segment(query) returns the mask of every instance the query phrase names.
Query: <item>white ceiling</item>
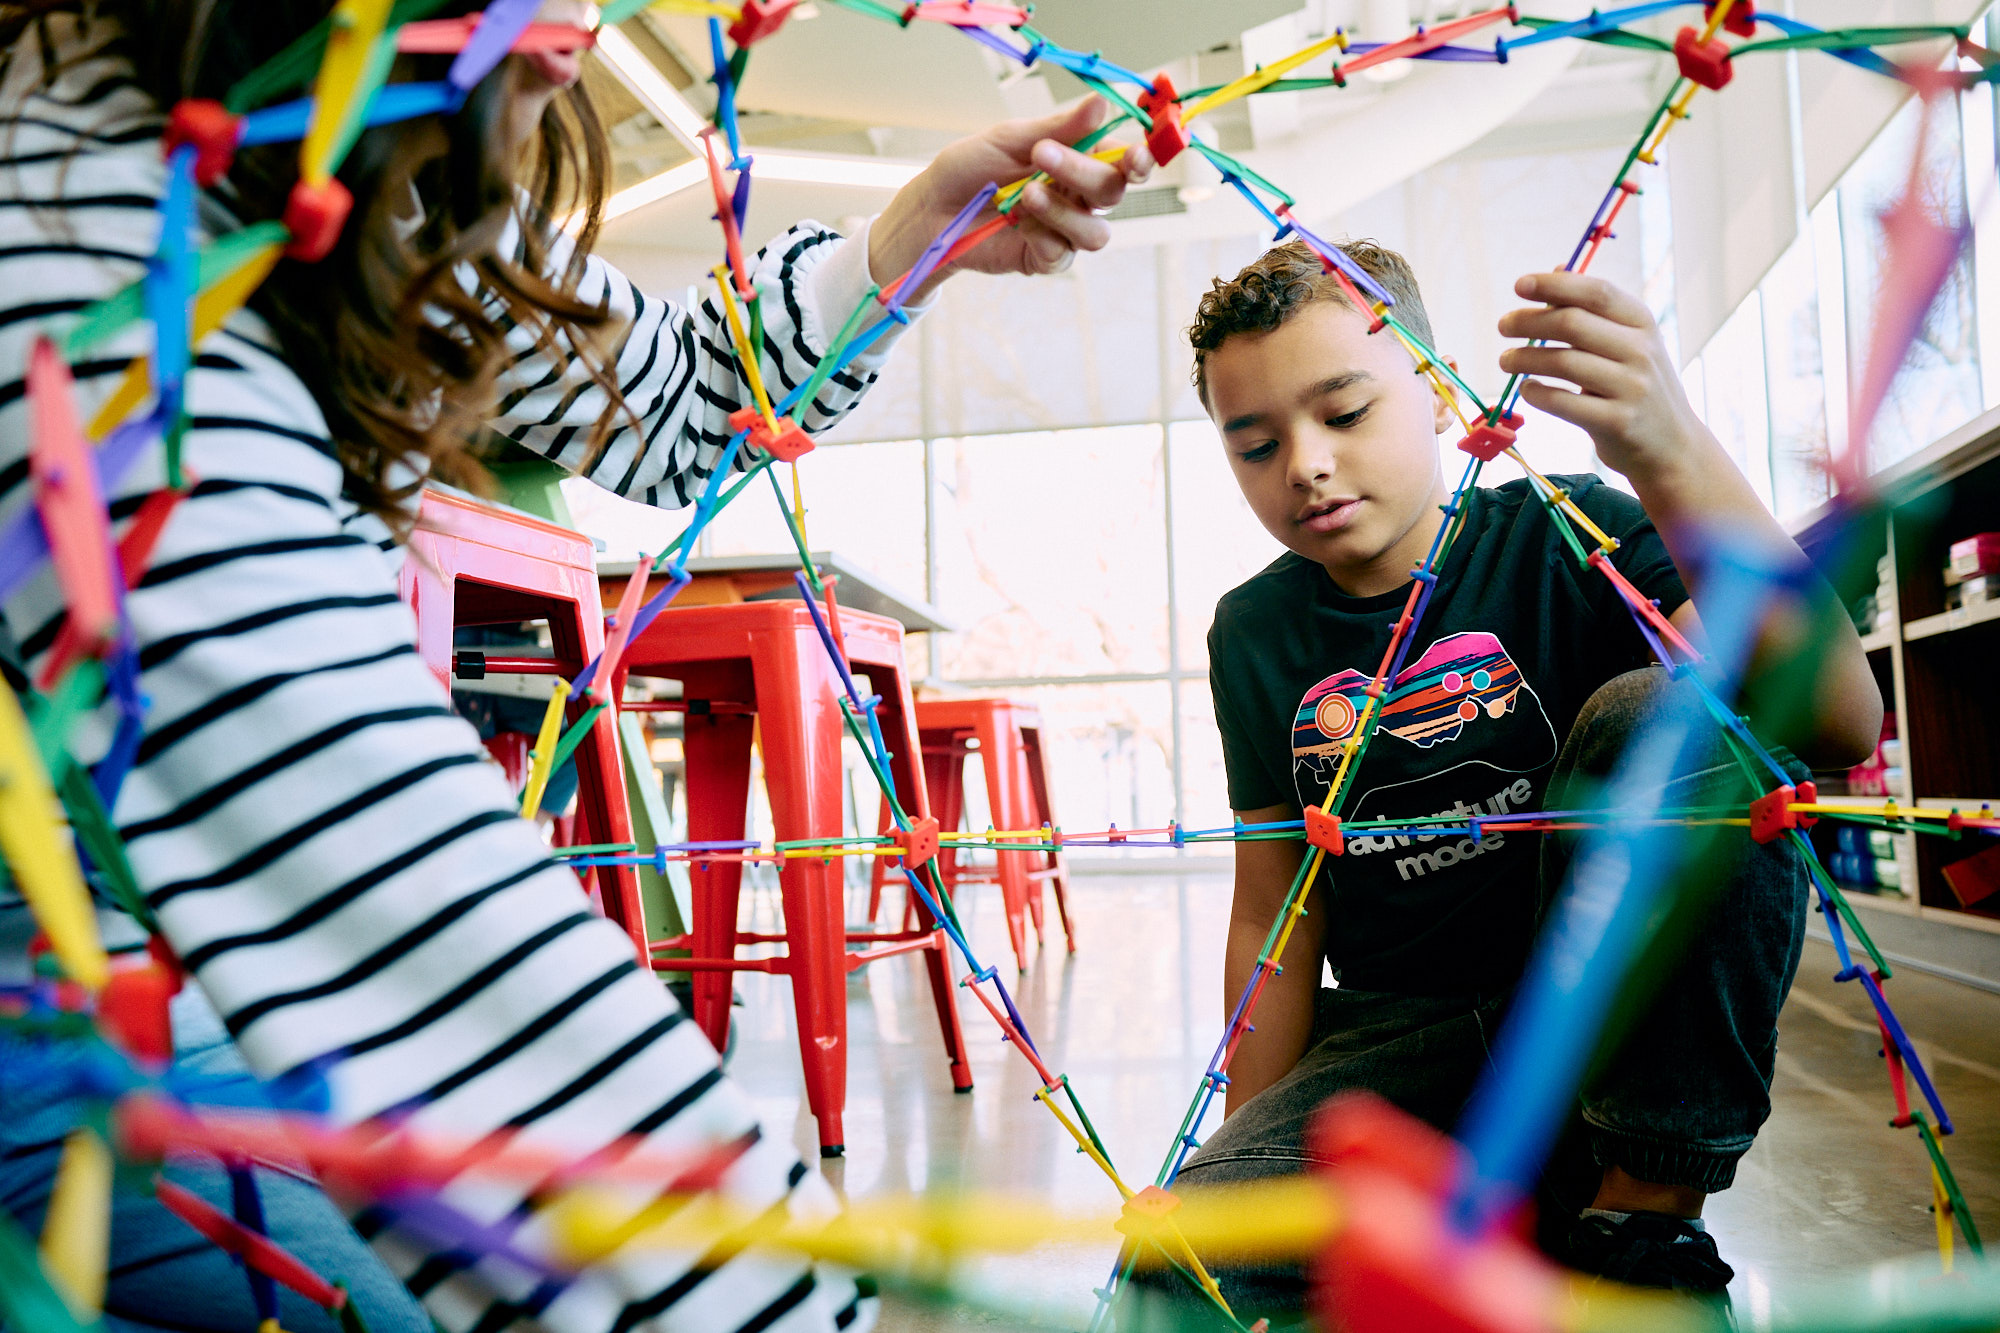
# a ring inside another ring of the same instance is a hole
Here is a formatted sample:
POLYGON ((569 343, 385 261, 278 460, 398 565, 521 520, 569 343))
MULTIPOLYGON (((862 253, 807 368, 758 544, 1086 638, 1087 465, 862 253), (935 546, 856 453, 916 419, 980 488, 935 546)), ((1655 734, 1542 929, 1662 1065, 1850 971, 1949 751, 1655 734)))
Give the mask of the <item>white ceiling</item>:
MULTIPOLYGON (((1507 66, 1412 62, 1403 78, 1384 84, 1357 77, 1346 89, 1266 95, 1204 121, 1215 141, 1299 196, 1301 218, 1325 217, 1455 152, 1552 151, 1630 140, 1672 75, 1672 60, 1574 42, 1553 42, 1515 53, 1507 66)), ((1025 72, 943 25, 918 22, 903 30, 821 1, 815 17, 794 20, 753 50, 739 100, 749 144, 922 160, 952 137, 1049 106, 1080 88, 1073 79, 1025 72)), ((1040 0, 1033 23, 1052 38, 1148 73, 1164 66, 1182 88, 1227 79, 1342 25, 1360 37, 1381 40, 1405 33, 1413 22, 1449 17, 1485 6, 1446 0, 1040 0)), ((1155 179, 1158 186, 1187 187, 1188 212, 1117 223, 1119 243, 1250 230, 1255 216, 1190 152, 1155 179)), ((613 221, 604 238, 610 246, 707 252, 716 248, 711 201, 705 183, 613 221)), ((754 242, 807 215, 831 224, 878 211, 887 195, 878 189, 757 183, 746 233, 754 242)), ((709 68, 705 23, 685 16, 647 14, 648 51, 665 51, 699 76, 709 68)), ((1583 15, 1589 0, 1542 0, 1536 12, 1559 18, 1583 15)), ((643 155, 643 117, 622 128, 628 160, 643 155)), ((684 94, 704 115, 712 108, 712 90, 696 82, 684 94)), ((1483 46, 1504 29, 1495 27, 1469 40, 1483 46)), ((680 161, 681 149, 668 143, 661 161, 680 161)), ((670 82, 686 84, 687 71, 668 68, 670 82)), ((1299 72, 1323 75, 1324 61, 1299 72)))

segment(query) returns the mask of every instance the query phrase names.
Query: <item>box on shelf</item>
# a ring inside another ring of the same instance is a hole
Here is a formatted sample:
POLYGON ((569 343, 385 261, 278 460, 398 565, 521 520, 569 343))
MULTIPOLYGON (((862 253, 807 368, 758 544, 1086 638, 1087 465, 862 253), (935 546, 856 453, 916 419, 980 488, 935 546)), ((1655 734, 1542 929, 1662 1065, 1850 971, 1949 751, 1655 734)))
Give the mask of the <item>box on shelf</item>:
POLYGON ((1942 876, 1962 906, 1969 907, 1988 899, 2000 891, 2000 846, 1991 846, 1973 855, 1942 867, 1942 876))
POLYGON ((1953 542, 1949 549, 1950 570, 1962 579, 2000 573, 2000 532, 1984 532, 1953 542))

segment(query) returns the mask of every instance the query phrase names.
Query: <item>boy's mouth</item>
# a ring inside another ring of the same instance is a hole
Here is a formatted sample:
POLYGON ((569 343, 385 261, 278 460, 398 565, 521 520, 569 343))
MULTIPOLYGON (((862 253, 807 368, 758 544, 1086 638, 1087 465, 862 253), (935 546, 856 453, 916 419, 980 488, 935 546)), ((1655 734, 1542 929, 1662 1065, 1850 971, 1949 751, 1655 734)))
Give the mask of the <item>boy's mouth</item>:
POLYGON ((1300 526, 1311 532, 1325 534, 1341 530, 1354 519, 1362 502, 1358 497, 1334 500, 1308 510, 1297 520, 1300 526))

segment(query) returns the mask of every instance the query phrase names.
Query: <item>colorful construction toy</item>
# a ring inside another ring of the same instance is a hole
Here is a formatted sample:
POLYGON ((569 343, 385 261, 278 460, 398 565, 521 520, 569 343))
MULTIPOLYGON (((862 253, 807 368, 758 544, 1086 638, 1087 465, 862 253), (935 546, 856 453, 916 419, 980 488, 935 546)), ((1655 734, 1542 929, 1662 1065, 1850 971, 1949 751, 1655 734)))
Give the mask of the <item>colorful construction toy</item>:
MULTIPOLYGON (((1947 1273, 1956 1236, 1977 1256, 1982 1242, 1940 1147, 1953 1122, 1881 986, 1891 973, 1803 835, 1821 817, 1948 838, 2000 835, 2000 814, 1827 800, 1786 774, 1731 703, 1764 609, 1790 595, 1794 576, 1714 537, 1702 605, 1713 646, 1705 659, 1610 564, 1613 541, 1517 451, 1519 375, 1488 403, 1396 317, 1390 294, 1292 215, 1292 196, 1198 135, 1199 119, 1234 100, 1267 92, 1345 86, 1349 74, 1393 60, 1506 62, 1509 52, 1558 38, 1616 44, 1673 58, 1679 71, 1564 265, 1585 270, 1698 91, 1726 89, 1738 58, 1812 49, 1917 86, 1931 121, 1952 92, 2000 80, 2000 62, 1954 27, 1820 29, 1731 0, 1659 0, 1560 22, 1496 7, 1372 46, 1338 33, 1222 85, 1184 91, 1049 39, 1020 7, 974 0, 824 0, 899 26, 942 23, 1021 65, 1065 68, 1120 111, 1076 147, 1115 159, 1109 137, 1129 124, 1162 162, 1193 149, 1282 237, 1308 244, 1373 326, 1403 344, 1462 422, 1469 457, 1340 755, 1324 801, 1297 821, 1200 829, 944 832, 897 803, 880 729, 846 666, 832 590, 807 553, 797 496, 783 511, 801 556, 798 584, 843 683, 842 718, 882 784, 894 832, 811 844, 680 844, 560 853, 571 865, 844 855, 892 858, 967 966, 962 983, 1040 1080, 1035 1097, 1110 1181, 1119 1212, 1065 1219, 1022 1199, 865 1202, 828 1224, 763 1219, 757 1239, 880 1269, 886 1282, 921 1295, 956 1256, 1067 1236, 1130 1241, 1100 1296, 1092 1328, 1144 1326, 1124 1287, 1137 1266, 1170 1266, 1208 1303, 1210 1325, 1249 1332, 1257 1312, 1233 1312, 1199 1256, 1213 1246, 1316 1259, 1321 1317, 1357 1333, 1515 1333, 1629 1327, 1637 1305, 1579 1300, 1505 1225, 1534 1180, 1615 998, 1627 984, 1649 909, 1676 890, 1682 828, 1725 824, 1792 849, 1807 866, 1842 968, 1876 1011, 1898 1124, 1919 1130, 1947 1273), (1465 836, 1562 829, 1586 833, 1574 874, 1455 1142, 1364 1098, 1335 1105, 1319 1130, 1329 1171, 1215 1200, 1171 1192, 1317 878, 1357 835, 1465 836), (1485 463, 1503 454, 1521 464, 1579 565, 1609 579, 1659 660, 1692 685, 1701 709, 1669 717, 1631 749, 1601 810, 1522 812, 1466 819, 1355 820, 1341 814, 1485 463), (937 874, 939 848, 1150 847, 1294 837, 1310 849, 1154 1179, 1128 1186, 1067 1076, 1047 1066, 996 967, 982 964, 937 874), (1762 797, 1742 807, 1662 808, 1659 791, 1702 727, 1716 727, 1762 797), (1903 71, 1876 48, 1949 38, 1978 71, 1903 71), (1670 44, 1623 24, 1683 7, 1702 11, 1670 44), (1461 43, 1503 26, 1488 48, 1461 43)), ((195 345, 249 298, 282 254, 311 263, 340 243, 353 203, 337 172, 361 127, 454 112, 509 51, 585 49, 593 31, 534 21, 540 0, 500 0, 466 19, 430 20, 437 0, 340 0, 327 23, 217 101, 170 107, 162 143, 169 167, 157 256, 132 288, 46 329, 27 368, 34 505, 0 532, 0 596, 53 558, 69 618, 27 699, 0 687, 0 854, 43 931, 34 984, 0 993, 0 1078, 37 1080, 101 1111, 67 1141, 40 1247, 0 1217, 0 1320, 23 1333, 65 1333, 94 1325, 102 1301, 113 1164, 149 1164, 170 1150, 288 1157, 357 1195, 433 1193, 466 1168, 566 1182, 554 1215, 572 1260, 583 1265, 614 1244, 706 1244, 725 1228, 747 1236, 749 1221, 713 1209, 666 1215, 659 1235, 606 1228, 591 1190, 633 1183, 696 1193, 718 1177, 726 1144, 668 1161, 611 1153, 572 1163, 523 1145, 445 1143, 382 1125, 335 1129, 286 1089, 277 1114, 232 1110, 171 1071, 166 1005, 182 978, 160 938, 143 964, 114 971, 98 938, 88 884, 153 926, 108 815, 136 750, 145 711, 124 600, 192 482, 178 458, 195 345), (222 179, 240 145, 300 142, 300 179, 282 214, 195 248, 195 192, 222 179), (139 322, 155 337, 96 421, 77 416, 67 368, 119 330, 139 322), (156 441, 169 477, 114 540, 103 496, 156 441), (120 717, 108 757, 89 771, 70 758, 71 728, 107 692, 120 717), (396 51, 453 55, 441 82, 385 84, 396 51)), ((685 531, 631 581, 600 660, 552 692, 520 808, 533 816, 550 772, 606 706, 622 648, 689 583, 685 562, 704 528, 761 473, 814 447, 790 414, 906 315, 902 301, 932 274, 1012 223, 1024 180, 975 198, 903 277, 872 292, 849 317, 809 380, 772 402, 759 363, 762 323, 741 237, 755 165, 741 143, 734 98, 753 46, 782 32, 793 0, 659 0, 708 20, 718 112, 702 143, 725 255, 715 274, 733 348, 754 401, 729 418, 733 433, 685 531), (567 704, 589 698, 590 710, 565 727, 567 704)), ((1920 141, 1907 190, 1889 215, 1884 285, 1840 479, 1849 533, 1865 499, 1867 426, 1970 229, 1928 210, 1919 186, 1920 141)), ((1956 1328, 2000 1324, 2000 1270, 1968 1263, 1946 1284, 1912 1267, 1825 1289, 1772 1328, 1956 1328)), ((343 1289, 270 1241, 250 1174, 238 1173, 233 1216, 161 1181, 160 1202, 243 1264, 261 1315, 281 1283, 359 1327, 343 1289)), ((1707 1330, 1706 1312, 1645 1306, 1648 1328, 1707 1330)), ((602 21, 622 22, 648 0, 613 0, 602 21)))

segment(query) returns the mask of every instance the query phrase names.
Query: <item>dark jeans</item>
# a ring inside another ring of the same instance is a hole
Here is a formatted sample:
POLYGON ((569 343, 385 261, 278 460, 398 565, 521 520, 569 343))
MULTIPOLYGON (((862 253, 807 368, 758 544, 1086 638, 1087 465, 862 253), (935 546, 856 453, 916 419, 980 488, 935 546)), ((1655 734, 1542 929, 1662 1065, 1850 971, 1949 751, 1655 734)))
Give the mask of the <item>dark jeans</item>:
MULTIPOLYGON (((1596 1069, 1579 1098, 1578 1113, 1546 1170, 1539 1199, 1543 1218, 1570 1217, 1590 1202, 1604 1167, 1615 1165, 1644 1180, 1713 1192, 1726 1188, 1768 1113, 1778 1015, 1800 958, 1808 890, 1805 868, 1784 842, 1756 845, 1742 828, 1729 827, 1712 840, 1709 913, 1690 926, 1652 1001, 1635 1013, 1615 1054, 1596 1069)), ((1416 995, 1355 992, 1338 988, 1320 991, 1311 1046, 1292 1072, 1230 1115, 1185 1165, 1175 1187, 1190 1189, 1310 1170, 1307 1129, 1319 1106, 1341 1091, 1364 1088, 1449 1132, 1489 1062, 1489 1047, 1510 997, 1504 994, 1416 995)), ((1658 667, 1613 678, 1586 702, 1559 755, 1549 797, 1550 809, 1588 808, 1630 739, 1646 727, 1674 687, 1658 667)), ((1214 1274, 1244 1319, 1301 1308, 1307 1289, 1299 1268, 1222 1268, 1214 1274)), ((1747 802, 1756 795, 1717 739, 1697 767, 1668 786, 1665 806, 1747 802)), ((1540 870, 1542 908, 1545 913, 1563 883, 1577 835, 1544 834, 1540 870)), ((1796 781, 1807 771, 1780 752, 1796 781)))
MULTIPOLYGON (((243 1333, 259 1323, 243 1270, 225 1253, 205 1240, 150 1194, 143 1172, 119 1180, 112 1197, 109 1278, 102 1333, 243 1333)), ((330 1281, 342 1281, 371 1333, 433 1333, 429 1317, 308 1176, 261 1164, 254 1169, 270 1237, 330 1281)), ((64 1136, 85 1119, 82 1106, 22 1080, 10 1080, 0 1064, 0 1215, 34 1237, 42 1225, 64 1136)), ((214 1012, 191 983, 173 1003, 177 1063, 211 1081, 243 1081, 247 1093, 252 1078, 214 1012)), ((212 1158, 175 1156, 163 1174, 226 1213, 232 1209, 229 1176, 212 1158)), ((291 1333, 340 1333, 337 1318, 282 1286, 278 1290, 281 1327, 291 1333)))

